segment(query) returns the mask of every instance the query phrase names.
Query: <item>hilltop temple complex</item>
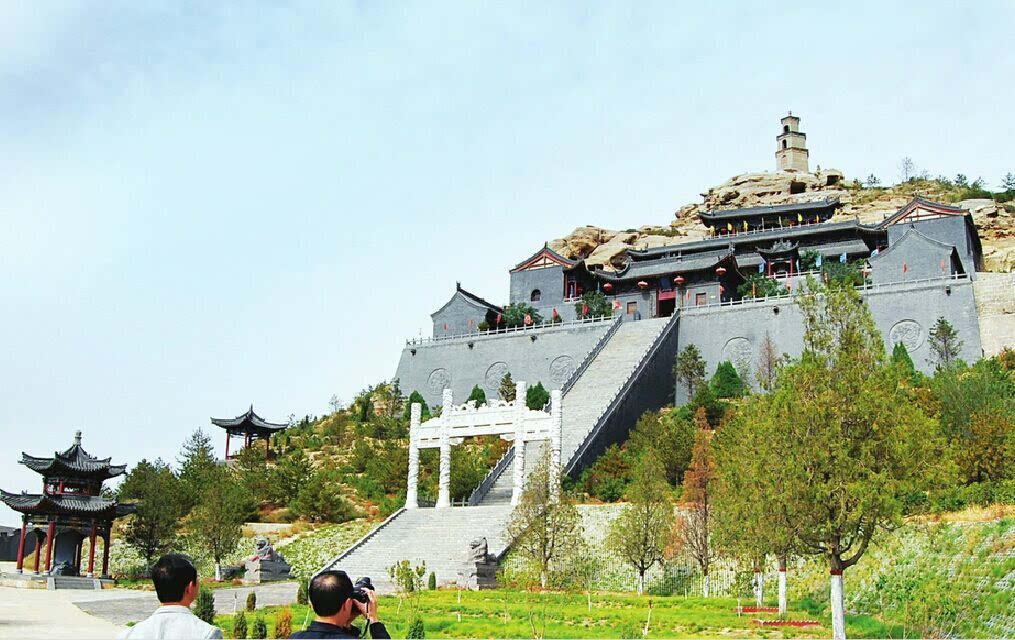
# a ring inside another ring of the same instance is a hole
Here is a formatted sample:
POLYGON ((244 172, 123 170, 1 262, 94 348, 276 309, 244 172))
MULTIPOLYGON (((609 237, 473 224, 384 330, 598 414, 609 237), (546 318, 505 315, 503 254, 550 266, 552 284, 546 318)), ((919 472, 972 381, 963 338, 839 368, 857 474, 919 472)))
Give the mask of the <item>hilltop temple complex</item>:
POLYGON ((509 268, 510 285, 502 305, 456 285, 449 300, 432 313, 433 337, 405 341, 395 376, 403 393, 419 392, 430 406, 443 405, 442 416, 420 424, 416 406, 410 436, 410 461, 425 447, 440 447, 439 494, 435 509, 420 509, 415 496, 417 465, 410 463, 407 504, 371 536, 357 543, 328 564, 364 574, 380 574, 391 548, 412 562, 423 560, 445 580, 454 576, 470 541, 483 537, 495 562, 507 551, 504 526, 533 460, 546 450, 561 472, 576 477, 612 444, 622 443, 643 412, 686 401, 686 390, 675 386, 672 368, 677 352, 693 344, 698 349, 710 375, 724 360, 733 363, 744 381, 753 384, 765 353, 799 355, 803 348, 803 321, 793 296, 812 278, 817 284, 834 278, 857 287, 890 350, 896 342, 904 344, 918 369, 932 370, 928 333, 940 317, 950 322, 961 342, 960 357, 970 363, 980 358, 984 305, 975 290, 983 267, 983 250, 971 214, 960 208, 916 196, 873 221, 841 215, 841 172, 808 173, 809 155, 798 117, 789 114, 776 138, 776 176, 786 175, 790 192, 774 204, 737 206, 738 195, 705 196, 714 205, 697 207, 697 230, 652 246, 623 245, 621 252, 566 252, 559 241, 541 247, 509 268), (447 503, 451 447, 469 436, 494 433, 513 445, 470 496, 465 507, 447 503), (520 385, 542 383, 552 394, 546 419, 498 398, 501 381, 508 372, 520 385), (490 405, 460 404, 475 385, 485 390, 490 405), (526 305, 523 322, 506 320, 516 305, 526 305), (595 292, 599 301, 593 314, 584 295, 595 292), (440 543, 420 542, 432 534, 440 543))

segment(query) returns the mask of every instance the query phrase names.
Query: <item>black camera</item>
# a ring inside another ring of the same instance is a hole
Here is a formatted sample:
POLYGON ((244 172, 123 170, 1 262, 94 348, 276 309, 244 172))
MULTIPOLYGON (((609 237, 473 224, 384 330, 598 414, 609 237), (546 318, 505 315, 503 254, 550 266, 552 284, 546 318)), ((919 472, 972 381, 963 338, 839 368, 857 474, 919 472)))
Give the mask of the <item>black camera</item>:
POLYGON ((355 582, 352 597, 356 601, 366 604, 369 600, 365 590, 373 592, 375 589, 369 577, 362 577, 355 582))

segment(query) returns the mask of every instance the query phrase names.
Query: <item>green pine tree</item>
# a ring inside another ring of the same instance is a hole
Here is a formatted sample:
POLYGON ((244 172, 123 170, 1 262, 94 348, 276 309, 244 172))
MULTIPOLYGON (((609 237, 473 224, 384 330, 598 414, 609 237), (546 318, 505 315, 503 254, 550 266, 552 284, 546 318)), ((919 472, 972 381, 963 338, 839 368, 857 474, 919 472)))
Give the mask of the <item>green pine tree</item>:
POLYGON ((537 382, 534 386, 529 387, 526 391, 526 406, 532 410, 542 410, 545 405, 550 401, 550 394, 544 387, 541 382, 537 382))
POLYGON ((486 404, 486 395, 484 390, 477 385, 475 385, 468 396, 467 401, 475 401, 477 407, 486 404))

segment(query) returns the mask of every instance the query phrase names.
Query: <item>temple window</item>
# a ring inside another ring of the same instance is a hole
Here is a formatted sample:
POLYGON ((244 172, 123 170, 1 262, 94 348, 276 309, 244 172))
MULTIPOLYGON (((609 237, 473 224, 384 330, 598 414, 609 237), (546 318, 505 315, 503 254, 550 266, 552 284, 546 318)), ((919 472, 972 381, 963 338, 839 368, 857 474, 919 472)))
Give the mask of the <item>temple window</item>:
POLYGON ((637 302, 632 301, 627 303, 627 314, 632 315, 636 313, 638 309, 637 302))
POLYGON ((805 183, 801 182, 793 181, 790 184, 790 194, 796 194, 803 193, 806 187, 805 183))
POLYGON ((695 297, 695 302, 696 306, 703 306, 707 304, 707 293, 697 293, 695 297))
POLYGON ((541 295, 541 291, 538 289, 536 289, 531 292, 530 297, 530 301, 535 302, 536 302, 540 301, 541 295))
MULTIPOLYGON (((789 126, 788 125, 784 125, 784 133, 788 133, 790 130, 789 126)), ((785 140, 784 142, 784 149, 785 147, 785 140)))
POLYGON ((782 142, 782 148, 785 149, 787 148, 787 142, 788 141, 784 140, 782 142))

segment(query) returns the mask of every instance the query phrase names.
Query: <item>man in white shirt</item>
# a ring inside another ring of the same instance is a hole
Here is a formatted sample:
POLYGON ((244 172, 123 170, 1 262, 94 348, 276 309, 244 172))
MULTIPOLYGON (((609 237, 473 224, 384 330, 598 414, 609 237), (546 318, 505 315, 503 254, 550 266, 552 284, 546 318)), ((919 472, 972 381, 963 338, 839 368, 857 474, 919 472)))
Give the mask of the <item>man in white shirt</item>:
POLYGON ((184 556, 177 554, 169 554, 160 558, 153 569, 152 576, 158 598, 161 605, 150 617, 127 630, 120 638, 135 640, 176 639, 202 639, 223 638, 221 629, 203 621, 190 611, 189 606, 197 598, 199 591, 199 582, 196 569, 184 556))

